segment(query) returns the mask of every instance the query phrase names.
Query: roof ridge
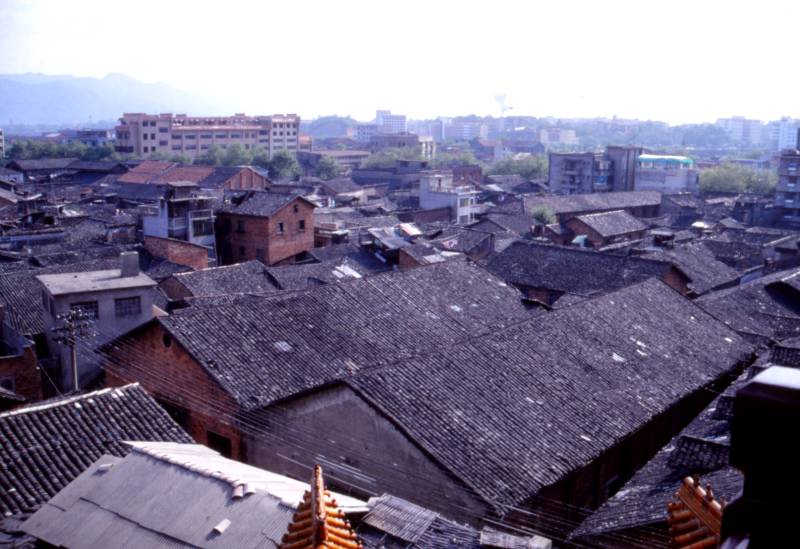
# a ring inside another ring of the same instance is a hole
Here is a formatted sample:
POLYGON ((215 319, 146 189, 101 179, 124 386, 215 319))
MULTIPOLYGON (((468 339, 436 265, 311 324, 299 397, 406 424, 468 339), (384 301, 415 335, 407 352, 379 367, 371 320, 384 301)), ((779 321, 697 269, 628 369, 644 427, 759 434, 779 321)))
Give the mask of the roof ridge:
POLYGON ((0 419, 13 416, 55 408, 68 405, 78 401, 85 400, 92 397, 99 396, 114 392, 123 392, 128 389, 140 386, 139 382, 134 382, 121 387, 111 387, 87 393, 52 401, 19 408, 5 412, 0 413, 0 419))

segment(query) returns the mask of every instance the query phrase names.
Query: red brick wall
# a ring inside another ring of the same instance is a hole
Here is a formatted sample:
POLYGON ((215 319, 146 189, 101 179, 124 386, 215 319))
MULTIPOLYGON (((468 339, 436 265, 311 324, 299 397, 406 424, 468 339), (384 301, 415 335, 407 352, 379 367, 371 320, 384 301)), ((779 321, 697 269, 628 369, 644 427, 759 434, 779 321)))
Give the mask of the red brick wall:
POLYGON ((188 412, 187 420, 182 427, 200 444, 208 444, 207 431, 211 431, 231 439, 232 458, 244 460, 244 452, 239 431, 231 425, 237 406, 230 396, 220 387, 174 338, 169 337, 169 346, 166 345, 164 337, 169 335, 156 321, 129 334, 122 351, 113 352, 105 360, 107 386, 119 386, 138 381, 154 398, 171 406, 178 407, 188 412))
POLYGON ((15 393, 26 398, 30 402, 39 400, 43 398, 42 389, 42 380, 40 372, 37 369, 37 359, 32 346, 25 348, 21 356, 9 356, 0 358, 0 377, 14 377, 15 393))
POLYGON ((298 199, 282 208, 270 218, 240 215, 222 212, 219 216, 219 222, 223 228, 219 234, 224 241, 220 247, 224 262, 229 263, 237 263, 255 259, 264 261, 267 265, 272 265, 305 251, 311 250, 314 246, 314 224, 313 207, 304 201, 298 199), (299 220, 305 220, 305 230, 301 232, 299 228, 299 220), (284 234, 278 234, 279 222, 284 224, 284 234), (238 230, 240 220, 244 225, 243 233, 238 230), (263 250, 263 257, 259 255, 258 250, 263 250), (297 213, 293 210, 297 207, 297 213))
POLYGON ((167 259, 175 263, 188 266, 196 270, 207 268, 209 267, 208 258, 208 251, 205 247, 179 240, 149 236, 144 236, 144 242, 145 248, 153 255, 167 259))

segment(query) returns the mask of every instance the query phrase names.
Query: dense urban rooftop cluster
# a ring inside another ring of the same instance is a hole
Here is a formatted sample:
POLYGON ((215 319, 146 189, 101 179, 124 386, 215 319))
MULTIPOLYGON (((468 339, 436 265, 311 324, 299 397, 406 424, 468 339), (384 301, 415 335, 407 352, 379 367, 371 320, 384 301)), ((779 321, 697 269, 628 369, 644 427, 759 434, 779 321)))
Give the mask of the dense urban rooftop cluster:
POLYGON ((800 366, 800 242, 797 181, 800 153, 786 150, 776 158, 778 185, 773 195, 705 192, 698 184, 700 162, 630 146, 609 146, 602 152, 567 152, 551 145, 573 143, 575 132, 546 130, 535 144, 491 142, 480 125, 452 124, 436 139, 409 133, 405 117, 380 110, 374 123, 357 126, 350 142, 315 143, 303 137, 298 116, 189 118, 184 115, 129 113, 121 117, 115 144, 124 160, 13 159, 0 169, 0 541, 11 546, 104 547, 115 546, 421 548, 665 547, 690 538, 716 543, 726 506, 745 486, 732 444, 733 401, 763 373, 800 366), (258 149, 270 165, 192 165, 159 157, 166 150, 201 158, 210 146, 258 149), (540 173, 486 174, 465 152, 491 162, 529 163, 548 148, 549 169, 540 173), (297 169, 276 170, 287 157, 297 169))

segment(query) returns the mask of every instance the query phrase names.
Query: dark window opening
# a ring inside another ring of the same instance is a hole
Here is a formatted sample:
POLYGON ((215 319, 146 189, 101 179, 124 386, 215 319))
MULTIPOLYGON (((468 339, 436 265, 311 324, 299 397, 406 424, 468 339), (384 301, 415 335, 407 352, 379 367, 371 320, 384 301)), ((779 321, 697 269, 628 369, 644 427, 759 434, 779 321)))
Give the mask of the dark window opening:
POLYGON ((135 297, 115 299, 115 313, 117 317, 132 316, 138 316, 141 312, 141 298, 137 296, 135 297))
POLYGON ((232 455, 232 444, 230 439, 211 431, 207 431, 207 443, 208 447, 220 453, 222 456, 230 458, 232 455))

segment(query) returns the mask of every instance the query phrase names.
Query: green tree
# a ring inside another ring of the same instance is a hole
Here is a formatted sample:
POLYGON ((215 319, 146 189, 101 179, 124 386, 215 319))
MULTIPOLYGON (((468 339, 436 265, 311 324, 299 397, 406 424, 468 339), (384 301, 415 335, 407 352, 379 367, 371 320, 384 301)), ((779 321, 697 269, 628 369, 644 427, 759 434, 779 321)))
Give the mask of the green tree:
POLYGON ((554 223, 556 219, 555 213, 551 207, 545 204, 541 204, 536 206, 532 209, 531 214, 536 224, 541 225, 548 225, 554 223))
POLYGON ((300 173, 300 167, 295 156, 287 150, 284 149, 276 152, 271 158, 267 167, 271 179, 281 179, 297 177, 300 173))
POLYGON ((192 159, 188 156, 180 154, 175 154, 170 157, 170 161, 173 162, 184 165, 192 164, 192 159))
POLYGON ((248 165, 252 163, 252 154, 239 144, 234 144, 226 149, 221 163, 226 166, 233 166, 248 165))
POLYGON ((224 151, 217 145, 211 145, 206 151, 205 153, 195 158, 194 164, 202 165, 217 166, 222 164, 224 159, 224 151))
POLYGON ((519 175, 530 180, 547 177, 547 158, 540 155, 530 155, 518 159, 510 158, 498 161, 488 167, 487 173, 490 175, 519 175))
POLYGON ((259 148, 254 151, 252 161, 253 165, 266 169, 268 169, 270 162, 269 151, 263 148, 259 148))
POLYGON ((718 166, 702 170, 700 174, 700 191, 704 193, 715 192, 725 192, 734 193, 749 192, 761 194, 767 194, 773 191, 778 180, 776 174, 772 172, 754 170, 744 166, 730 163, 724 163, 718 166))
POLYGON ((332 158, 328 156, 323 156, 317 164, 314 171, 314 175, 319 178, 325 180, 330 180, 341 174, 341 166, 332 158))
POLYGON ((398 160, 410 160, 421 161, 425 160, 416 148, 408 147, 401 147, 399 148, 389 148, 373 153, 362 162, 361 167, 369 169, 373 169, 388 168, 394 166, 398 160))
POLYGON ((467 151, 459 153, 437 153, 436 157, 431 163, 433 168, 438 169, 450 169, 463 166, 472 165, 479 165, 480 163, 471 151, 467 151))

